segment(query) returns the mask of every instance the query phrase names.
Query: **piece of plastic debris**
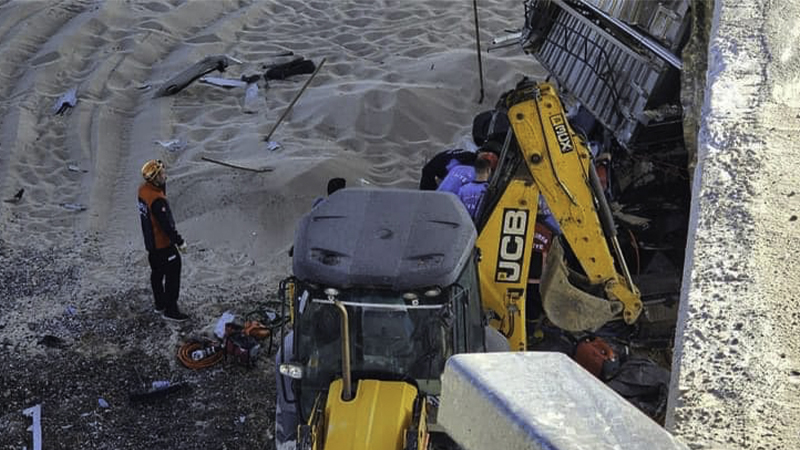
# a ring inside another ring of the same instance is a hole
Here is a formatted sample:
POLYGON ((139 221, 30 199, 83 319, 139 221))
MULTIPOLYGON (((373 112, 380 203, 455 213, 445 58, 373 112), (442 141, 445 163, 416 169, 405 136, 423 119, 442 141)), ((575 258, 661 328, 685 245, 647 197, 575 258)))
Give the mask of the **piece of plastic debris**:
POLYGON ((367 180, 363 178, 360 178, 359 181, 361 184, 362 185, 371 185, 372 183, 367 180))
POLYGON ((231 312, 227 311, 223 313, 223 314, 218 321, 215 327, 215 335, 220 339, 224 338, 225 334, 225 326, 226 324, 234 321, 235 317, 231 312))
POLYGON ((267 148, 268 150, 273 151, 277 150, 281 148, 281 144, 276 141, 269 141, 267 144, 267 148))
POLYGON ((23 415, 27 416, 32 418, 32 425, 27 429, 33 433, 33 450, 42 450, 41 416, 41 403, 22 411, 23 415))
POLYGON ((164 141, 156 140, 153 142, 165 148, 168 151, 173 152, 177 152, 185 148, 187 144, 186 140, 180 139, 174 139, 172 140, 164 141))
POLYGON ((67 167, 69 171, 76 172, 81 172, 85 173, 89 171, 85 169, 82 169, 76 165, 72 164, 69 164, 67 167))
POLYGON ((53 108, 53 113, 57 115, 61 115, 65 113, 68 109, 75 106, 77 102, 77 87, 74 87, 68 91, 61 96, 59 98, 53 108))
POLYGON ((157 381, 153 381, 152 384, 152 389, 155 390, 164 389, 169 387, 170 385, 170 381, 166 380, 161 380, 157 381))
POLYGON ((84 211, 88 208, 86 206, 82 204, 72 203, 62 203, 59 205, 65 209, 73 211, 84 211))
POLYGON ((100 407, 103 408, 109 408, 110 406, 107 401, 102 398, 99 398, 98 401, 100 407))
POLYGON ((71 305, 70 305, 65 308, 65 313, 69 315, 75 315, 77 311, 75 307, 71 305))
POLYGON ((148 83, 148 84, 141 85, 136 88, 139 90, 146 90, 151 88, 152 86, 152 85, 148 83))
POLYGON ((244 423, 246 419, 246 417, 244 416, 240 416, 239 418, 239 422, 242 423, 244 423))
POLYGON ((244 100, 243 111, 246 113, 254 113, 258 112, 258 87, 257 83, 249 83, 246 88, 244 100))
POLYGON ((246 87, 248 83, 242 80, 230 79, 219 77, 204 76, 199 79, 200 82, 229 89, 229 88, 246 87))
POLYGON ((21 188, 12 198, 3 200, 8 203, 14 203, 14 204, 18 203, 21 199, 24 193, 25 189, 21 188))

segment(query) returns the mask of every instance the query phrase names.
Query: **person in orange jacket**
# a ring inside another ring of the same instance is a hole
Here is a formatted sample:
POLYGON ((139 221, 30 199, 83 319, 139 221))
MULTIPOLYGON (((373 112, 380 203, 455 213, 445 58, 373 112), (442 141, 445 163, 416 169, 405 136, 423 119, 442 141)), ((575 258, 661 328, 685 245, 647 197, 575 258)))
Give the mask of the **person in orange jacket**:
POLYGON ((180 288, 181 267, 182 267, 180 252, 186 251, 186 243, 175 228, 175 223, 166 196, 166 181, 167 177, 164 163, 160 160, 149 160, 143 166, 141 171, 144 181, 138 189, 138 208, 145 245, 151 270, 151 283, 154 295, 156 312, 162 313, 165 319, 180 322, 187 320, 188 316, 180 311, 177 304, 180 288))

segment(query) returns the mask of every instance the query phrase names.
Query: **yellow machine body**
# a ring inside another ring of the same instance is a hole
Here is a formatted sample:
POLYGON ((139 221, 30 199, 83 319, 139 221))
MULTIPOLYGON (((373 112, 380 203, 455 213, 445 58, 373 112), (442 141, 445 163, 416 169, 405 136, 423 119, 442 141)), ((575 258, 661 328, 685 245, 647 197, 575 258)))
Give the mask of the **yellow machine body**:
POLYGON ((360 380, 358 383, 354 398, 349 401, 342 400, 342 392, 343 384, 340 378, 331 383, 326 402, 323 434, 324 445, 319 449, 332 450, 367 450, 371 449, 404 450, 406 442, 407 431, 411 427, 415 401, 418 395, 417 388, 407 383, 398 381, 360 380))
POLYGON ((526 350, 525 302, 539 194, 543 196, 586 276, 585 286, 575 287, 572 281, 582 278, 563 265, 562 253, 555 252, 561 259, 557 265, 554 257, 548 259, 542 279, 541 291, 543 306, 548 317, 557 326, 570 331, 594 330, 620 314, 627 323, 637 320, 642 308, 639 291, 616 272, 615 261, 604 233, 590 181, 591 154, 582 140, 570 127, 555 89, 549 83, 537 83, 526 90, 515 92, 508 105, 508 117, 514 132, 523 163, 514 169, 498 166, 498 170, 516 170, 506 185, 501 187, 499 197, 480 231, 477 244, 481 251, 480 272, 481 292, 485 309, 493 311, 498 318, 493 323, 509 340, 512 350, 526 350), (602 293, 602 297, 591 294, 593 286, 602 293))

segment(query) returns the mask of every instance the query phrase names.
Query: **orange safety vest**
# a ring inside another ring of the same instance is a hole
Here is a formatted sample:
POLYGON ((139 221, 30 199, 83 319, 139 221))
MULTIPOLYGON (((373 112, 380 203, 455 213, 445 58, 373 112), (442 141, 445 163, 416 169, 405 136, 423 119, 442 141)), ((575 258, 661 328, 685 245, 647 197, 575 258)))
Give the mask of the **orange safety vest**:
POLYGON ((153 241, 155 245, 155 249, 161 249, 169 247, 171 243, 170 239, 161 227, 152 211, 152 205, 154 201, 160 198, 166 200, 166 196, 163 190, 146 181, 139 187, 138 196, 140 201, 146 205, 147 211, 140 211, 140 213, 149 217, 151 228, 153 235, 153 241))

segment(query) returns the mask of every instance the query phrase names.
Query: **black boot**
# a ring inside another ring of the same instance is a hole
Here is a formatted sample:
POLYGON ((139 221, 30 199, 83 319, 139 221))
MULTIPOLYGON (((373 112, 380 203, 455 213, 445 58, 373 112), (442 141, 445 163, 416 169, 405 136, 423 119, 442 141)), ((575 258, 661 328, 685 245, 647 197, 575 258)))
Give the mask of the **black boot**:
POLYGON ((182 313, 176 306, 175 308, 169 309, 164 312, 163 317, 164 319, 176 322, 183 322, 189 319, 189 315, 182 313))

